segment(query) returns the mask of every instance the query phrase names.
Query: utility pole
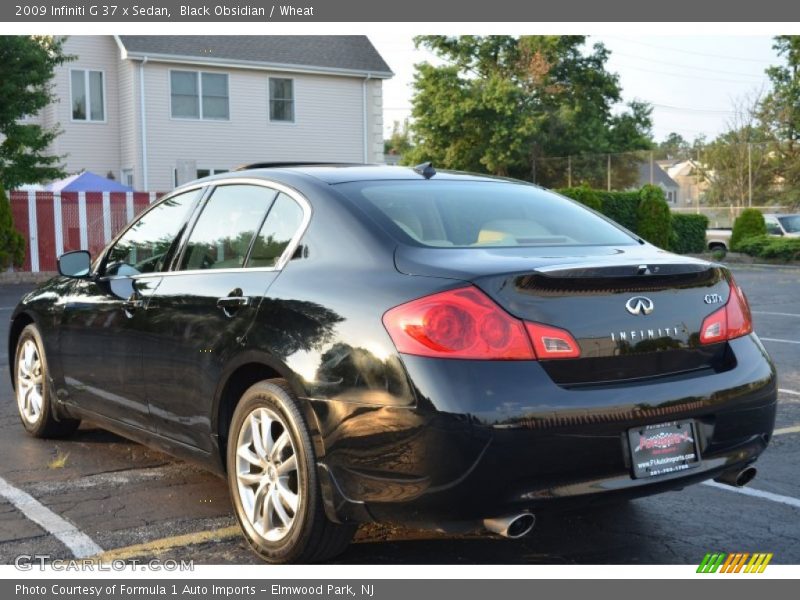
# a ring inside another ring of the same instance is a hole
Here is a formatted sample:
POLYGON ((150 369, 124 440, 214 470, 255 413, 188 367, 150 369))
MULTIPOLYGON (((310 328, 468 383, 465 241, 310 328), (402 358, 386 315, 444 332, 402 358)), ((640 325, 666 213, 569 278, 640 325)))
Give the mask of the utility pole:
POLYGON ((748 206, 752 208, 752 161, 751 148, 752 144, 748 142, 748 202, 748 206))
POLYGON ((607 191, 611 192, 611 154, 608 154, 607 159, 607 191))
POLYGON ((571 156, 568 156, 568 188, 572 188, 572 167, 571 156))
POLYGON ((652 186, 653 185, 654 181, 654 160, 653 153, 651 150, 650 154, 650 158, 649 163, 650 169, 649 182, 652 186))

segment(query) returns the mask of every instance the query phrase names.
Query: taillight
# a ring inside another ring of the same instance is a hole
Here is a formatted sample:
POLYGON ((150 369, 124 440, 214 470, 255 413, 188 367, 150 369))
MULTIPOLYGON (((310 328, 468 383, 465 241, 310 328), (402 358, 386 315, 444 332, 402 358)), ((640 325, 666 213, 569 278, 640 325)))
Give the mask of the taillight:
POLYGON ((536 355, 539 359, 568 358, 576 358, 580 356, 579 346, 570 333, 564 330, 557 328, 536 323, 526 322, 526 328, 533 344, 536 355))
POLYGON ((416 300, 386 311, 382 321, 400 353, 429 357, 488 360, 535 360, 539 358, 570 358, 579 356, 578 345, 568 332, 559 329, 521 321, 511 316, 474 286, 439 293, 416 300))
POLYGON ((741 337, 752 332, 752 319, 749 304, 742 290, 731 276, 730 283, 730 293, 729 298, 725 306, 708 316, 703 322, 700 333, 700 344, 709 344, 741 337))

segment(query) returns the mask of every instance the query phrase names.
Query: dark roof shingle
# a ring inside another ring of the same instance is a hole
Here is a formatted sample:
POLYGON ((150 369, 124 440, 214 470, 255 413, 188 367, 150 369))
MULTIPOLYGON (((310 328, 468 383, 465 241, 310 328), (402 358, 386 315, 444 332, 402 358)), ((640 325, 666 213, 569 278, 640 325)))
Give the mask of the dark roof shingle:
POLYGON ((128 52, 137 55, 158 55, 210 60, 255 63, 366 72, 390 76, 391 70, 367 37, 358 35, 326 36, 299 35, 295 36, 154 36, 121 35, 119 39, 128 52))

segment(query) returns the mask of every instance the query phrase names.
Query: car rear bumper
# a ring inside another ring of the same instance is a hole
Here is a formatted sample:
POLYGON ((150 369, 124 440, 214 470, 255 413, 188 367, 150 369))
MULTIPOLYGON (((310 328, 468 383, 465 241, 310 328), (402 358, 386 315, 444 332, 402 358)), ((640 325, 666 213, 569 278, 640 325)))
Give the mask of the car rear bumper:
POLYGON ((768 445, 774 425, 777 393, 774 368, 759 340, 753 335, 730 341, 736 365, 725 372, 703 371, 624 384, 589 386, 571 389, 556 385, 537 362, 448 361, 405 356, 404 361, 419 398, 416 409, 359 408, 364 418, 357 441, 343 434, 328 446, 324 462, 324 485, 339 518, 361 520, 371 518, 424 524, 481 519, 527 510, 535 511, 658 493, 708 479, 752 463, 768 445), (642 479, 633 478, 627 432, 630 428, 688 418, 695 421, 701 464, 683 471, 642 479))

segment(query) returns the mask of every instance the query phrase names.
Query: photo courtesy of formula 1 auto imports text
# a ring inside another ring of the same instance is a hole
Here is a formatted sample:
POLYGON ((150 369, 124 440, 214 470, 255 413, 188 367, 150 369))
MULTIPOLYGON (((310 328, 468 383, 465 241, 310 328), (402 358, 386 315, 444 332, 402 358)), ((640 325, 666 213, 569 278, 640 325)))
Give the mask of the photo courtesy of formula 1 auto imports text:
POLYGON ((721 595, 788 594, 786 581, 800 578, 800 7, 777 0, 716 6, 709 2, 517 3, 328 0, 281 4, 193 0, 16 1, 0 7, 0 522, 0 595, 18 600, 257 600, 627 594, 663 599, 702 592, 721 595))

